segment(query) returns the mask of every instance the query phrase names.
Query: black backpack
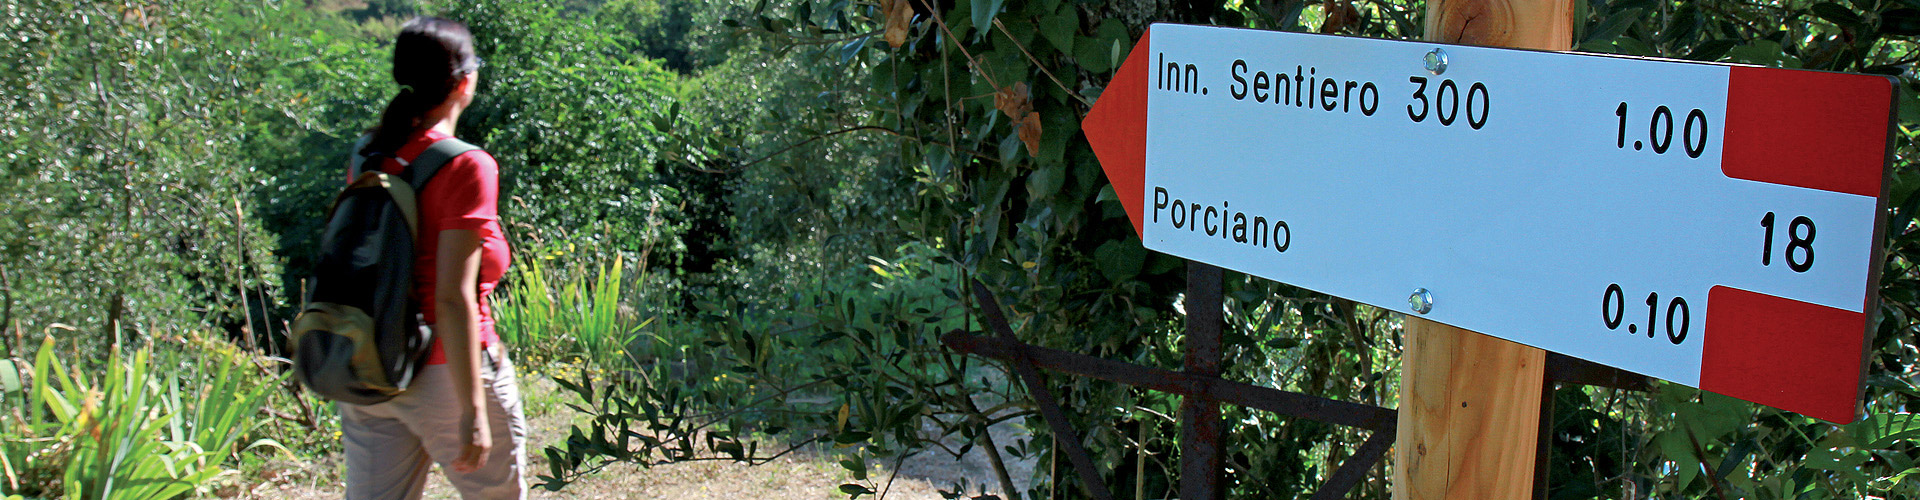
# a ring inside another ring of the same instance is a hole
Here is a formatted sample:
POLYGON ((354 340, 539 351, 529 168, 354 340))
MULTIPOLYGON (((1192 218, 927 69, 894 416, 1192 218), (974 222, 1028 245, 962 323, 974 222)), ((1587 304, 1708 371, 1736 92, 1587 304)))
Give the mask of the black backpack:
POLYGON ((320 255, 305 305, 293 322, 288 340, 295 378, 319 396, 345 403, 368 405, 387 401, 407 389, 430 346, 431 332, 418 320, 419 305, 410 300, 418 225, 416 195, 446 162, 477 147, 454 138, 436 141, 395 177, 373 168, 361 173, 366 158, 355 153, 350 171, 354 180, 336 196, 321 241, 320 255))

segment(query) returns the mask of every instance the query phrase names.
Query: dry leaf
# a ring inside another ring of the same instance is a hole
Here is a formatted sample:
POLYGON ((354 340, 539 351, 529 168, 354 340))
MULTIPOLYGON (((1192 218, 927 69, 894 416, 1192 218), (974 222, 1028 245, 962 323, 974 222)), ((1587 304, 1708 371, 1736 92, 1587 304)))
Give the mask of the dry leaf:
POLYGON ((905 44, 907 37, 910 32, 914 9, 909 5, 910 0, 881 0, 882 13, 885 19, 885 25, 884 40, 893 47, 898 48, 905 44))
POLYGON ((1360 20, 1360 13, 1352 4, 1350 0, 1325 0, 1322 5, 1325 20, 1320 28, 1319 33, 1339 33, 1351 25, 1357 24, 1360 20))
POLYGON ((1032 106, 1029 89, 1024 82, 1017 82, 1011 87, 999 87, 995 94, 995 107, 1012 119, 1019 120, 1032 110, 1032 106))
POLYGON ((1017 132, 1020 139, 1026 146, 1030 156, 1038 157, 1038 150, 1042 132, 1042 125, 1037 112, 1031 112, 1026 114, 1024 118, 1020 120, 1017 132))

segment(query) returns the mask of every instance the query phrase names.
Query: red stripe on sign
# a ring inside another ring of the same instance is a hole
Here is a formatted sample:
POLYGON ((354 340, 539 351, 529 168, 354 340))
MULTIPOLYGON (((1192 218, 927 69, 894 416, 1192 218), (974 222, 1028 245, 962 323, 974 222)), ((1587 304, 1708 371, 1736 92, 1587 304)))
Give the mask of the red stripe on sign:
POLYGON ((1865 314, 1717 285, 1711 289, 1705 326, 1700 388, 1838 423, 1854 422, 1860 389, 1866 319, 1865 314))
POLYGON ((1139 236, 1143 234, 1144 170, 1147 129, 1147 72, 1150 30, 1140 38, 1082 123, 1082 129, 1139 236))
POLYGON ((1880 195, 1885 161, 1893 84, 1887 77, 1750 67, 1731 67, 1721 170, 1727 177, 1876 197, 1880 195))

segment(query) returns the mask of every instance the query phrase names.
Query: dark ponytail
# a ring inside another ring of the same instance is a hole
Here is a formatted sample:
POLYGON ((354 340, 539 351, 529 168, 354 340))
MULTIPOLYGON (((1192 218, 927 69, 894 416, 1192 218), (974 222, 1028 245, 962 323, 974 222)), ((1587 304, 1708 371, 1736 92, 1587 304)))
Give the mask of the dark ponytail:
POLYGON ((416 17, 405 24, 395 41, 392 77, 402 87, 384 110, 380 124, 372 131, 372 140, 357 153, 364 156, 394 155, 410 136, 427 124, 420 123, 426 114, 446 101, 454 91, 461 77, 478 69, 480 60, 475 55, 470 32, 462 23, 436 17, 416 17))

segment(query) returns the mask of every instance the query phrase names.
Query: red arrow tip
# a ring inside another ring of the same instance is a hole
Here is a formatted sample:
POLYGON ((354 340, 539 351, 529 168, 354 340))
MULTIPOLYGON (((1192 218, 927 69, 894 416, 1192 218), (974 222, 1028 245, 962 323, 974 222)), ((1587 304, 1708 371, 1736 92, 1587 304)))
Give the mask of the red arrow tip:
POLYGON ((1138 234, 1143 235, 1144 166, 1147 125, 1147 74, 1150 31, 1144 33, 1082 123, 1082 129, 1138 234))

